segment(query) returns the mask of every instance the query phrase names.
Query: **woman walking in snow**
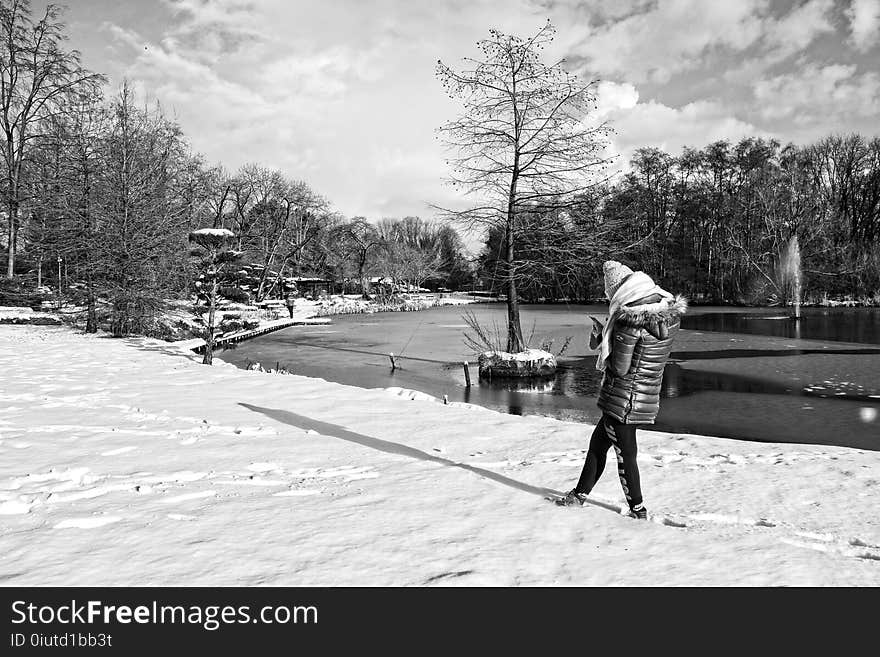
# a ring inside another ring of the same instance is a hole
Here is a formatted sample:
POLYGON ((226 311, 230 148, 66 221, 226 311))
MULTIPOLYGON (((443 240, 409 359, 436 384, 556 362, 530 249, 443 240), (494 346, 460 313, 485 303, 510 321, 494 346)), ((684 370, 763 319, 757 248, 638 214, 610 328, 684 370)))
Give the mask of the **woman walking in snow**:
POLYGON ((647 511, 643 503, 637 461, 636 429, 641 424, 653 424, 659 409, 659 396, 663 372, 681 316, 686 312, 687 302, 683 297, 673 295, 660 287, 646 274, 615 261, 608 261, 603 264, 606 296, 609 300, 609 318, 604 328, 595 319, 590 347, 601 346, 596 367, 604 373, 598 403, 603 414, 592 435, 583 469, 576 487, 555 502, 562 506, 582 505, 604 470, 608 448, 613 447, 616 454, 619 478, 629 507, 629 516, 647 520, 647 511))
POLYGON ((296 292, 295 288, 291 288, 287 294, 285 300, 285 304, 289 312, 290 317, 292 320, 296 301, 296 292))

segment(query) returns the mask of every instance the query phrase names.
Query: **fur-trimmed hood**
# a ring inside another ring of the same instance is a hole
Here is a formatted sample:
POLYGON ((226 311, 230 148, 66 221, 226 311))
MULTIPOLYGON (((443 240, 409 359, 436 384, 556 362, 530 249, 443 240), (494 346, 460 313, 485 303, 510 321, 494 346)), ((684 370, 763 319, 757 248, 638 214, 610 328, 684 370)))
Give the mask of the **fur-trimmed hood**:
POLYGON ((644 328, 660 339, 664 339, 668 333, 667 327, 677 324, 680 317, 687 312, 688 302, 686 298, 681 295, 677 295, 671 299, 642 305, 626 306, 620 309, 617 322, 622 325, 638 328, 644 328))

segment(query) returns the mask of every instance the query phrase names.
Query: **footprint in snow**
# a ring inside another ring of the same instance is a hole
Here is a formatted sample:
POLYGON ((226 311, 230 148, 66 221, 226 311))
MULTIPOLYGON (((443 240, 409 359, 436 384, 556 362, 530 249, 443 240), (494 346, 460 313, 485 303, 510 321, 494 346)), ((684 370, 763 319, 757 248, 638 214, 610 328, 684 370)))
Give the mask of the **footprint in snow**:
POLYGON ((686 528, 688 525, 684 522, 679 520, 675 520, 667 516, 661 515, 655 516, 651 514, 650 518, 652 522, 666 526, 678 528, 686 528))
POLYGON ((204 478, 208 476, 208 473, 195 471, 184 470, 172 473, 167 477, 166 481, 181 482, 193 482, 204 478))
POLYGON ((197 519, 197 517, 192 515, 173 513, 167 514, 167 516, 170 519, 180 521, 192 521, 197 519))
POLYGON ((279 467, 277 463, 271 462, 253 462, 247 466, 247 469, 255 472, 281 471, 280 465, 279 467))
POLYGON ((272 494, 273 496, 284 497, 301 497, 315 495, 320 494, 320 490, 304 489, 293 489, 285 491, 272 494))
POLYGON ((136 489, 129 484, 121 484, 119 485, 107 485, 84 489, 64 494, 50 493, 47 499, 48 503, 58 503, 75 501, 83 499, 93 499, 117 491, 130 491, 136 489))
POLYGON ((73 528, 88 529, 96 528, 120 521, 123 518, 116 516, 102 516, 98 517, 92 517, 70 518, 61 521, 54 526, 57 529, 73 528))
POLYGON ((774 527, 774 523, 762 518, 757 519, 743 516, 714 513, 699 513, 695 514, 691 514, 687 517, 697 521, 707 522, 717 524, 774 527))
POLYGON ((178 495, 163 499, 162 502, 166 504, 172 504, 184 502, 192 500, 208 498, 216 496, 216 491, 209 490, 205 491, 178 495))
POLYGON ((119 455, 138 449, 138 446, 127 446, 111 450, 101 453, 101 456, 107 457, 119 455))
POLYGON ((36 503, 35 501, 26 501, 19 499, 17 500, 8 500, 0 503, 0 515, 10 515, 27 514, 36 503))
POLYGON ((214 480, 214 485, 253 486, 265 486, 267 487, 282 486, 289 484, 286 480, 272 479, 265 479, 259 475, 250 474, 242 477, 225 480, 214 480))
POLYGON ((838 539, 828 534, 815 534, 808 532, 794 532, 799 538, 784 537, 779 540, 785 544, 830 554, 857 558, 874 561, 880 561, 880 546, 871 545, 857 538, 848 540, 838 539))

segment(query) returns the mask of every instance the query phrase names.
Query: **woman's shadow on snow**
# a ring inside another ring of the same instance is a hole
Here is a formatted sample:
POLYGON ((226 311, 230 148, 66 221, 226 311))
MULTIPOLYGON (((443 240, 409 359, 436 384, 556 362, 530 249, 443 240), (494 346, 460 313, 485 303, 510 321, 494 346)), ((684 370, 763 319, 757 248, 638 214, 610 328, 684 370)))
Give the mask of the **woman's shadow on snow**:
MULTIPOLYGON (((320 421, 285 410, 264 408, 245 403, 238 404, 252 411, 263 414, 272 419, 305 430, 313 430, 323 435, 330 436, 383 452, 399 455, 461 469, 521 491, 547 498, 555 498, 563 496, 560 492, 552 489, 534 486, 485 469, 433 455, 409 446, 368 436, 351 431, 342 426, 320 421)), ((593 500, 587 502, 619 513, 619 508, 613 505, 593 500)))

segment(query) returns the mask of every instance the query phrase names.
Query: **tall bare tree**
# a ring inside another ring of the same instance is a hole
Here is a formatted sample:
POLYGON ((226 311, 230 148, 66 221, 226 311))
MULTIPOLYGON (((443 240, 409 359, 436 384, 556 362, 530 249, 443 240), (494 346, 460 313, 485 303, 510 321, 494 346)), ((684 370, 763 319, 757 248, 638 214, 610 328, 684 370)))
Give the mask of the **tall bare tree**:
POLYGON ((359 279, 362 298, 370 299, 370 275, 375 270, 378 263, 378 255, 384 242, 376 226, 363 217, 354 217, 349 221, 335 227, 329 237, 329 241, 335 254, 335 259, 341 263, 343 272, 349 272, 359 279))
POLYGON ((103 77, 81 67, 79 51, 63 49, 63 43, 67 38, 60 20, 61 8, 49 3, 41 17, 34 20, 29 0, 0 0, 0 129, 2 133, 3 183, 0 188, 7 216, 7 279, 14 276, 16 249, 24 187, 23 182, 24 169, 33 151, 32 142, 40 136, 37 126, 48 117, 68 111, 66 100, 82 94, 89 95, 104 81, 103 77))
POLYGON ((475 205, 461 212, 445 209, 448 214, 470 226, 503 227, 508 317, 507 351, 518 352, 525 348, 520 321, 517 281, 523 274, 523 261, 518 256, 518 244, 526 227, 520 216, 556 212, 569 208, 577 196, 591 190, 607 161, 603 156, 608 127, 599 122, 588 123, 590 111, 595 108, 594 82, 585 82, 563 68, 563 60, 549 65, 541 60, 542 51, 552 40, 556 29, 549 22, 527 39, 490 30, 490 37, 477 43, 482 54, 479 59, 465 58, 463 71, 456 71, 438 60, 436 74, 451 98, 459 98, 465 107, 461 116, 440 128, 451 154, 451 184, 477 199, 475 205))
POLYGON ((107 127, 107 113, 99 95, 70 105, 66 113, 51 118, 41 127, 44 137, 37 152, 29 183, 32 199, 29 205, 29 220, 25 227, 30 250, 37 254, 38 284, 41 279, 42 262, 52 255, 63 256, 65 262, 71 265, 78 282, 84 283, 85 303, 87 310, 86 333, 97 332, 97 288, 100 277, 98 258, 100 243, 108 239, 100 230, 94 211, 97 183, 102 171, 101 147, 103 134, 107 127))
POLYGON ((152 322, 170 292, 179 286, 186 269, 186 232, 192 221, 192 204, 189 192, 190 178, 197 174, 198 162, 194 160, 178 126, 163 115, 159 107, 151 111, 138 108, 130 88, 125 83, 110 108, 109 125, 101 147, 102 168, 97 197, 92 209, 104 238, 96 243, 95 265, 101 273, 103 290, 112 306, 111 328, 116 336, 141 331, 152 322))
POLYGON ((443 269, 441 229, 433 223, 414 216, 409 216, 400 220, 384 219, 377 224, 377 229, 382 245, 380 260, 385 274, 390 276, 397 282, 402 282, 417 290, 429 279, 438 277, 443 269))

